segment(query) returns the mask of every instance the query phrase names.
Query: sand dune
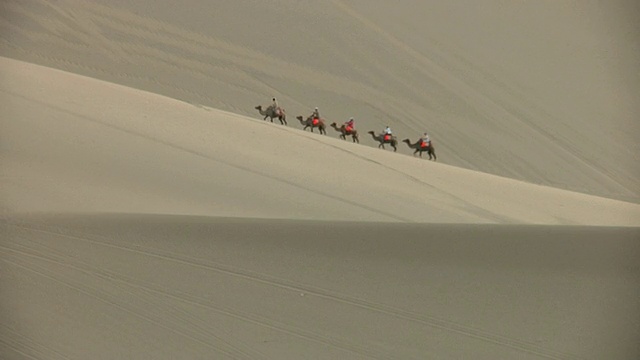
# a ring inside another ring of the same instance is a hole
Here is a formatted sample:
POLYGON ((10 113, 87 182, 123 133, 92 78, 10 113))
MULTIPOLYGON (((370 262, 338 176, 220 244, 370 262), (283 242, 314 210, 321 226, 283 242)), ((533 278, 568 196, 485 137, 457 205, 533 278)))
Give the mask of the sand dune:
POLYGON ((89 78, 4 58, 0 60, 4 114, 2 121, 2 240, 0 247, 3 291, 0 352, 4 358, 212 358, 266 359, 299 358, 382 359, 463 358, 634 358, 637 354, 637 266, 640 205, 551 188, 440 164, 204 107, 89 78), (603 225, 607 227, 576 227, 569 224, 603 225))
POLYGON ((3 167, 10 176, 3 181, 4 210, 11 212, 65 211, 135 212, 266 218, 462 223, 528 223, 541 224, 640 225, 640 205, 555 189, 427 161, 263 121, 188 104, 149 93, 63 72, 3 58, 2 69, 5 116, 3 120, 3 167))
POLYGON ((405 1, 393 3, 379 0, 178 2, 57 0, 0 1, 0 336, 0 358, 5 359, 638 359, 640 199, 638 96, 637 4, 623 0, 603 2, 405 1), (427 128, 436 144, 438 163, 416 158, 402 142, 397 153, 380 149, 366 132, 389 124, 400 138, 415 138, 427 128), (330 122, 355 116, 362 143, 340 140, 332 128, 326 136, 302 130, 294 115, 307 114, 316 105, 330 122), (266 103, 276 95, 289 114, 289 126, 262 121, 253 106, 266 103))
POLYGON ((10 1, 2 2, 0 55, 51 66, 235 113, 258 117, 252 107, 277 96, 291 114, 307 114, 316 105, 328 119, 342 121, 354 115, 360 129, 380 129, 388 123, 403 137, 415 138, 428 129, 439 146, 443 163, 541 184, 634 202, 640 199, 637 103, 640 91, 637 69, 639 58, 636 6, 632 1, 552 3, 529 1, 507 4, 502 1, 405 1, 397 5, 359 0, 318 2, 304 1, 259 2, 242 0, 224 3, 192 1, 156 6, 147 2, 111 1, 109 5, 88 1, 10 1))

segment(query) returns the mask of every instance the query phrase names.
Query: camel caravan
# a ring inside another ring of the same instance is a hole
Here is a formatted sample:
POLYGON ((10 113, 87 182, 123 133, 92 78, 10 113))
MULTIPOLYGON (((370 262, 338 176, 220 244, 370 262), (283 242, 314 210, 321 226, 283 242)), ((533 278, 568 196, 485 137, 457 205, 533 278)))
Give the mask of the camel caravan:
MULTIPOLYGON (((429 160, 437 161, 434 146, 426 131, 414 144, 408 139, 401 140, 413 151, 414 156, 418 155, 421 157, 424 152, 429 156, 429 160)), ((295 116, 305 131, 308 127, 312 133, 316 128, 321 135, 326 135, 326 120, 320 117, 318 107, 316 107, 310 116, 304 117, 303 115, 295 116)), ((278 119, 282 125, 287 125, 285 109, 278 105, 276 98, 272 98, 272 104, 264 108, 261 104, 255 107, 266 122, 268 117, 272 123, 274 118, 278 119)), ((358 133, 355 127, 354 117, 352 117, 347 121, 339 126, 336 122, 331 123, 329 126, 339 133, 339 137, 346 141, 349 136, 353 143, 360 143, 358 133)), ((378 148, 385 149, 385 144, 390 146, 395 153, 397 150, 398 142, 397 138, 392 132, 388 125, 382 132, 377 134, 374 130, 366 132, 371 135, 374 140, 379 143, 378 148)))

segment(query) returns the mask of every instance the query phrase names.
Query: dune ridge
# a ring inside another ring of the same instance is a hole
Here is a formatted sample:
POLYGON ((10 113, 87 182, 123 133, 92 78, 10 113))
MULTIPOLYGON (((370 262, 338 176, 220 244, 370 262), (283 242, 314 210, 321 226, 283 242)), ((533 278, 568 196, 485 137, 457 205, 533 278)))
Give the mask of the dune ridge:
POLYGON ((4 169, 14 176, 4 179, 5 211, 69 211, 152 212, 196 215, 417 222, 577 224, 594 225, 639 225, 640 206, 628 203, 536 185, 423 160, 238 115, 192 105, 122 86, 2 58, 2 72, 7 113, 3 123, 4 169))

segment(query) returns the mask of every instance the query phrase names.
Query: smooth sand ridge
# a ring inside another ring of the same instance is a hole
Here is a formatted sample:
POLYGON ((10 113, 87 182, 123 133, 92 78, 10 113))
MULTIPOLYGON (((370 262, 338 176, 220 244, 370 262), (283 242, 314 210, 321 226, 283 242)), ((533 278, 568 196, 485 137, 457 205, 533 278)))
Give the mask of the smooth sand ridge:
MULTIPOLYGON (((188 0, 179 3, 117 0, 101 2, 79 0, 41 1, 4 0, 0 5, 0 54, 93 77, 248 116, 259 117, 252 107, 276 96, 292 115, 307 114, 316 105, 329 120, 343 121, 355 115, 359 130, 381 129, 388 123, 399 136, 414 139, 427 129, 440 150, 440 162, 564 189, 640 203, 639 133, 640 55, 637 21, 638 2, 632 0, 560 2, 486 0, 481 2, 472 1, 408 0, 396 3, 379 0, 338 0, 317 2, 286 0, 275 2, 242 0, 223 2, 188 0)), ((403 143, 399 152, 410 153, 403 143)))
POLYGON ((2 194, 4 210, 9 212, 70 211, 157 213, 270 218, 458 223, 512 223, 610 225, 638 226, 640 222, 640 205, 550 188, 454 167, 261 121, 247 117, 195 106, 161 96, 65 72, 4 58, 0 62, 2 101, 2 194))
POLYGON ((608 359, 635 360, 640 355, 637 305, 640 245, 638 228, 612 228, 557 226, 369 223, 230 219, 182 216, 112 215, 80 216, 24 217, 0 222, 0 289, 0 354, 3 359, 242 359, 608 359))

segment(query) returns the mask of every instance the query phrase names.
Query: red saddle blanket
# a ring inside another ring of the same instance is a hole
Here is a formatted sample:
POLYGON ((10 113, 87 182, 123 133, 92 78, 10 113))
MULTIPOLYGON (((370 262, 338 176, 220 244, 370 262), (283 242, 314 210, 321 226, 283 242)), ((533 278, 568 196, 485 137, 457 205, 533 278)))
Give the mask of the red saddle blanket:
POLYGON ((383 139, 385 140, 383 141, 390 141, 391 137, 391 135, 385 134, 383 139))
POLYGON ((318 118, 314 118, 312 121, 312 125, 314 125, 314 126, 318 124, 319 123, 319 119, 318 118))
POLYGON ((346 126, 346 127, 345 129, 347 133, 351 133, 353 130, 354 129, 350 126, 346 126))

